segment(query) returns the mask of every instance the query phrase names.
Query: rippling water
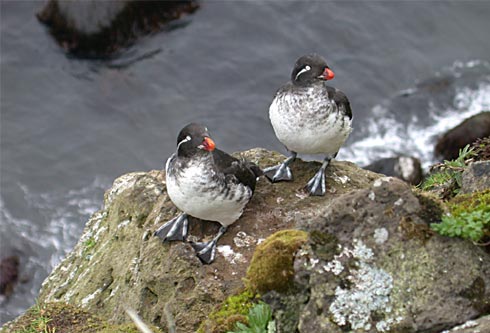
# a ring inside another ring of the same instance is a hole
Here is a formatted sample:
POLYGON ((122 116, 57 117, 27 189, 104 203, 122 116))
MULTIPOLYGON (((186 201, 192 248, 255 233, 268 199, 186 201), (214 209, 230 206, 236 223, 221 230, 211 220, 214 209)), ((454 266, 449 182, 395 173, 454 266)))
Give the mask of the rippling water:
POLYGON ((143 38, 118 58, 110 61, 88 61, 67 57, 33 16, 44 2, 2 1, 1 5, 1 96, 1 178, 0 209, 1 255, 18 254, 21 258, 21 277, 28 282, 17 285, 14 295, 0 306, 0 324, 11 319, 33 304, 43 279, 75 244, 89 215, 101 207, 103 193, 117 176, 127 172, 163 168, 164 161, 173 150, 178 130, 191 120, 206 124, 220 149, 235 151, 259 146, 284 152, 269 123, 267 110, 275 90, 288 79, 293 62, 302 54, 316 52, 325 56, 336 77, 331 83, 349 95, 354 115, 354 131, 338 158, 365 164, 377 158, 403 152, 420 157, 426 166, 432 162, 432 147, 436 136, 467 117, 490 107, 490 45, 488 41, 490 3, 463 1, 402 2, 246 1, 204 1, 200 10, 184 19, 168 31, 143 38))

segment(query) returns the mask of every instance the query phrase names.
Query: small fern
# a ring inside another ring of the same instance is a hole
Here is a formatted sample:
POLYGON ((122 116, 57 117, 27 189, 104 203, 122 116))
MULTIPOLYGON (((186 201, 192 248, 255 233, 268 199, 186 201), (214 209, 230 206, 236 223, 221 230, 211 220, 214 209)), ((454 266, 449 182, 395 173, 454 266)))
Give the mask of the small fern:
POLYGON ((462 185, 462 174, 465 168, 467 163, 475 154, 473 148, 470 148, 470 145, 466 145, 463 149, 460 149, 458 158, 454 160, 450 161, 446 160, 440 164, 435 165, 430 169, 435 171, 425 180, 421 186, 422 190, 430 190, 443 185, 449 182, 454 181, 456 186, 454 192, 457 193, 462 185))
POLYGON ((236 329, 227 333, 275 333, 275 323, 272 319, 272 312, 270 306, 262 302, 257 304, 249 310, 248 319, 248 326, 240 322, 236 322, 236 329))

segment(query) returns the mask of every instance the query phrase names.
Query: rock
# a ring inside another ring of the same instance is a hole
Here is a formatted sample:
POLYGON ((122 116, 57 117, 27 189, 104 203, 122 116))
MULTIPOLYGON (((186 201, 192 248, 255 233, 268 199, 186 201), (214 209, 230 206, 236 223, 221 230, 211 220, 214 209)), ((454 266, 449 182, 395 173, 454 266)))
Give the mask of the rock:
MULTIPOLYGON (((468 241, 440 236, 430 229, 429 223, 440 222, 444 209, 438 200, 412 188, 403 181, 364 170, 349 162, 333 161, 327 170, 327 193, 325 197, 308 197, 302 188, 319 167, 319 163, 297 160, 291 164, 296 181, 273 184, 260 178, 254 196, 242 216, 219 241, 216 261, 210 265, 202 265, 189 243, 175 242, 164 244, 152 234, 160 225, 179 213, 166 194, 164 172, 156 171, 131 173, 116 179, 111 189, 106 192, 103 209, 92 216, 75 248, 53 271, 43 284, 38 301, 41 306, 62 302, 90 314, 95 314, 110 325, 126 325, 129 320, 124 310, 128 307, 134 309, 147 324, 156 326, 165 332, 225 333, 232 329, 237 321, 246 322, 248 310, 258 301, 257 292, 273 309, 277 333, 306 332, 401 332, 406 333, 439 332, 490 312, 490 254, 468 241)), ((220 226, 216 223, 190 219, 190 239, 194 241, 211 238, 220 226)), ((253 149, 236 156, 243 156, 263 167, 277 164, 284 156, 261 149, 253 149)), ((13 332, 23 328, 14 324, 10 326, 13 332)))
POLYGON ((462 175, 462 180, 461 193, 470 193, 490 189, 490 161, 480 161, 469 164, 465 169, 462 175))
MULTIPOLYGON (((128 320, 124 310, 128 305, 140 314, 145 322, 164 328, 176 326, 176 332, 196 332, 201 323, 215 307, 244 286, 242 279, 245 275, 257 244, 275 232, 292 227, 297 219, 314 219, 336 197, 353 190, 368 187, 379 175, 359 168, 354 163, 333 161, 327 170, 327 193, 325 197, 309 197, 302 190, 303 186, 319 167, 320 163, 297 160, 291 166, 295 174, 295 182, 272 184, 262 178, 258 182, 255 194, 239 221, 232 225, 218 243, 218 251, 215 262, 211 265, 202 265, 189 244, 178 242, 163 244, 152 233, 162 224, 179 213, 166 194, 164 172, 158 171, 131 173, 118 178, 111 189, 106 192, 104 208, 91 217, 80 240, 73 250, 53 271, 43 284, 39 298, 40 303, 61 301, 92 311, 115 324, 123 323, 128 320)), ((243 156, 263 167, 276 164, 284 159, 282 155, 261 149, 254 149, 236 156, 243 156)), ((220 226, 216 223, 190 220, 191 239, 207 239, 213 236, 220 226)))
POLYGON ((468 321, 449 330, 444 331, 440 333, 490 333, 490 316, 485 316, 480 318, 468 321))
POLYGON ((157 1, 135 0, 105 1, 93 0, 49 0, 40 13, 37 14, 38 19, 49 27, 52 35, 66 51, 77 56, 86 57, 107 57, 112 55, 123 47, 127 46, 139 36, 160 30, 163 25, 179 18, 184 14, 193 12, 199 7, 196 0, 157 1))
POLYGON ((415 185, 419 184, 423 178, 423 174, 420 161, 419 159, 414 157, 408 156, 397 156, 399 157, 384 158, 376 161, 363 168, 365 169, 388 176, 396 177, 405 181, 410 184, 415 185))
POLYGON ((5 257, 0 260, 0 297, 8 298, 12 294, 14 287, 18 280, 19 274, 19 257, 14 255, 14 256, 5 257))
POLYGON ((459 125, 445 133, 438 141, 435 147, 435 155, 446 160, 455 160, 459 155, 459 150, 478 139, 490 136, 490 112, 482 112, 465 120, 459 125))
POLYGON ((427 209, 433 210, 430 199, 416 196, 406 184, 394 178, 383 178, 375 181, 370 188, 353 191, 336 198, 325 209, 321 217, 302 221, 299 226, 310 233, 310 246, 298 254, 295 263, 297 280, 304 290, 310 290, 308 301, 300 311, 298 332, 341 332, 346 329, 362 332, 437 332, 454 326, 490 311, 490 255, 470 242, 455 238, 451 239, 435 234, 429 227, 427 209))

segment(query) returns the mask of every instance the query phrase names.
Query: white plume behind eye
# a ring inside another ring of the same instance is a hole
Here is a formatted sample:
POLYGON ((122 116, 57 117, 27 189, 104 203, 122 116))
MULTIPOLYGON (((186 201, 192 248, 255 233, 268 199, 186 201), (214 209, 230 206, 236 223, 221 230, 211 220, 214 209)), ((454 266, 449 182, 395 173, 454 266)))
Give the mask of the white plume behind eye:
POLYGON ((178 143, 178 147, 180 147, 180 145, 193 139, 192 138, 192 137, 188 135, 185 137, 185 138, 178 143))
POLYGON ((311 67, 308 65, 305 66, 305 67, 300 70, 297 74, 295 78, 295 80, 298 79, 299 76, 305 72, 309 71, 310 69, 311 71, 311 67))

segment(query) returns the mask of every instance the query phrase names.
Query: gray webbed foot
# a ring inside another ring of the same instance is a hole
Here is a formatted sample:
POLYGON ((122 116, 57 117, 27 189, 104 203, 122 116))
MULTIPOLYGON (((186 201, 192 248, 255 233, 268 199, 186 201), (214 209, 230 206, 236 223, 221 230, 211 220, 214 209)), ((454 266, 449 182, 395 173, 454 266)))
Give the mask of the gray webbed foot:
POLYGON ((160 238, 163 242, 170 241, 184 241, 187 235, 188 227, 188 220, 186 214, 182 214, 167 222, 155 231, 154 235, 160 238))
POLYGON ((215 258, 216 252, 216 248, 217 240, 213 240, 209 242, 203 242, 191 243, 192 246, 196 252, 197 257, 205 264, 209 264, 213 262, 215 258))
POLYGON ((325 171, 322 167, 315 175, 314 177, 310 179, 310 180, 305 187, 305 188, 311 196, 324 196, 326 192, 325 177, 325 171))
POLYGON ((264 169, 264 175, 273 183, 281 181, 291 181, 294 179, 293 178, 291 170, 287 164, 283 163, 282 164, 264 169))

